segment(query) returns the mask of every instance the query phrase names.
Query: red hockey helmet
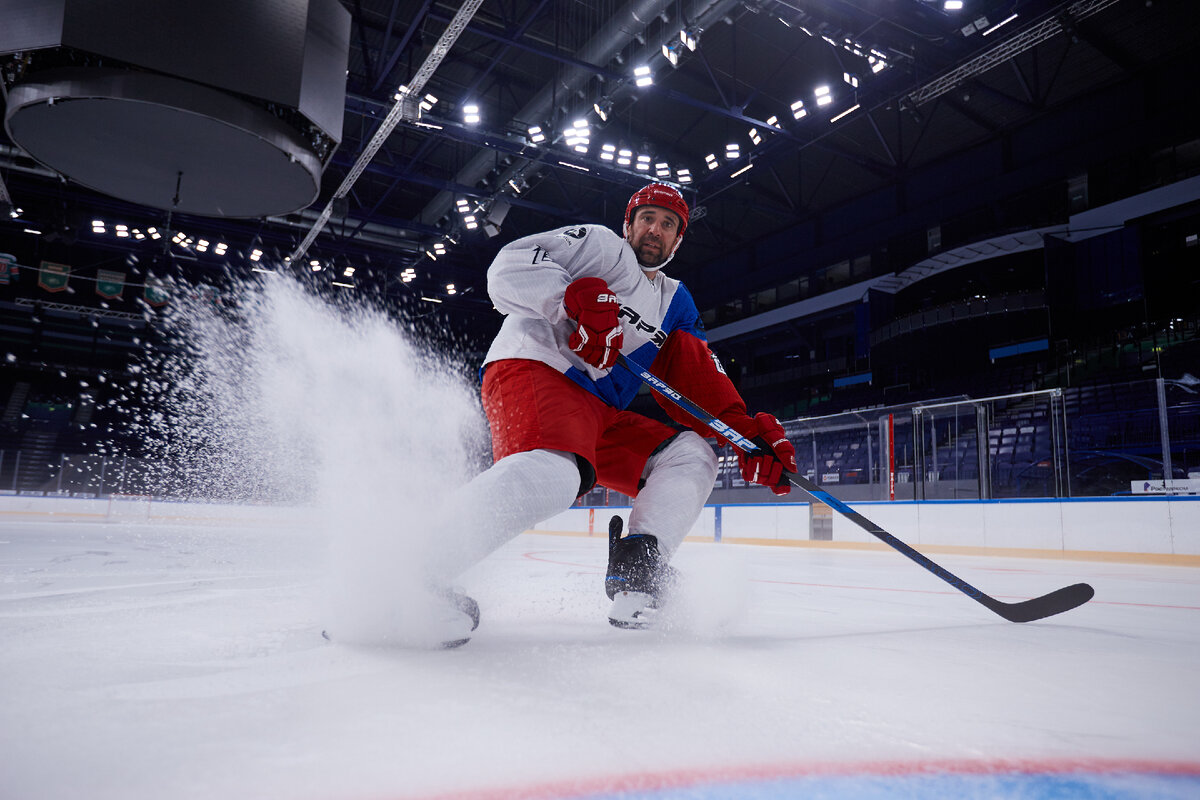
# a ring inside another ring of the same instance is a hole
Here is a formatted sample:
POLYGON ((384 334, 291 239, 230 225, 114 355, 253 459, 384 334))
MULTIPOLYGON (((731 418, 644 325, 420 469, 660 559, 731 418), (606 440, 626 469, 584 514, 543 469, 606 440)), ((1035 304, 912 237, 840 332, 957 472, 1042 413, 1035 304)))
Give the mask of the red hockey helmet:
POLYGON ((635 192, 630 199, 625 214, 625 225, 629 227, 634 213, 638 207, 648 205, 661 207, 673 212, 679 217, 680 223, 678 237, 682 237, 687 227, 689 216, 689 210, 686 202, 678 190, 668 185, 659 183, 652 183, 635 192))

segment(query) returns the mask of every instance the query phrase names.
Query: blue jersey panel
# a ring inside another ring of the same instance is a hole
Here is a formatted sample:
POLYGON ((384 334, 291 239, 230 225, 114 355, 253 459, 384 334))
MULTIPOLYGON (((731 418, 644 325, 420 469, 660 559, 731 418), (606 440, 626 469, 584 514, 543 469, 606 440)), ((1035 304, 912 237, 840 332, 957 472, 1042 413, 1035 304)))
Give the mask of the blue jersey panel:
MULTIPOLYGON (((599 397, 614 408, 625 409, 636 395, 641 387, 641 380, 623 367, 616 366, 606 375, 594 381, 584 372, 573 366, 566 371, 566 376, 583 388, 599 397)), ((647 368, 652 364, 658 352, 658 348, 648 342, 626 357, 647 368)))
POLYGON ((680 330, 690 333, 703 341, 707 341, 706 334, 693 298, 685 286, 679 282, 672 298, 661 326, 662 330, 668 334, 680 330))

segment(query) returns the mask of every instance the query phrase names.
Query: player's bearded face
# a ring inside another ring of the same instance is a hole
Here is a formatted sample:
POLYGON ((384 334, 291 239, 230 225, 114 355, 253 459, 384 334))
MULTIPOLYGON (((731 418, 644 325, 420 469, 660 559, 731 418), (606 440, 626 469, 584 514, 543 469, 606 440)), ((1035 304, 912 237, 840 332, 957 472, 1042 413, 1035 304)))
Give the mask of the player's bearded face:
POLYGON ((658 267, 671 255, 679 237, 679 218, 674 212, 654 206, 645 206, 636 210, 631 220, 627 236, 641 266, 648 268, 658 267))

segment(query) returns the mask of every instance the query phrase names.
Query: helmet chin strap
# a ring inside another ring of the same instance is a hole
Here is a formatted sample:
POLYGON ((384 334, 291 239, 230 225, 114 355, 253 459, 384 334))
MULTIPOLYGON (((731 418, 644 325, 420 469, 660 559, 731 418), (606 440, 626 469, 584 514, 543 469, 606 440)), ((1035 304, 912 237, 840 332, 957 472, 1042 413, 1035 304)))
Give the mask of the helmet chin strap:
MULTIPOLYGON (((682 241, 683 236, 678 236, 670 253, 662 263, 656 266, 650 267, 643 265, 638 260, 638 265, 644 273, 651 273, 656 272, 664 268, 674 257, 682 241)), ((623 226, 623 232, 625 240, 629 243, 630 225, 626 222, 623 226)))

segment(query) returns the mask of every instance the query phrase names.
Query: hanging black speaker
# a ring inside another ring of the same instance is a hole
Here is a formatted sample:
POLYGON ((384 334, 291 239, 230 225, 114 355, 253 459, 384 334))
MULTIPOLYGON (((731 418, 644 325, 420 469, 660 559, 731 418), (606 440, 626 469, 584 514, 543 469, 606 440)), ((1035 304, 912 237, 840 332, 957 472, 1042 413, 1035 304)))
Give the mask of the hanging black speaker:
POLYGON ((152 207, 210 216, 253 217, 286 213, 308 206, 316 197, 324 169, 341 138, 350 24, 349 13, 335 0, 206 0, 202 3, 154 0, 0 0, 0 75, 6 95, 5 125, 11 139, 32 157, 78 183, 116 197, 152 207))

